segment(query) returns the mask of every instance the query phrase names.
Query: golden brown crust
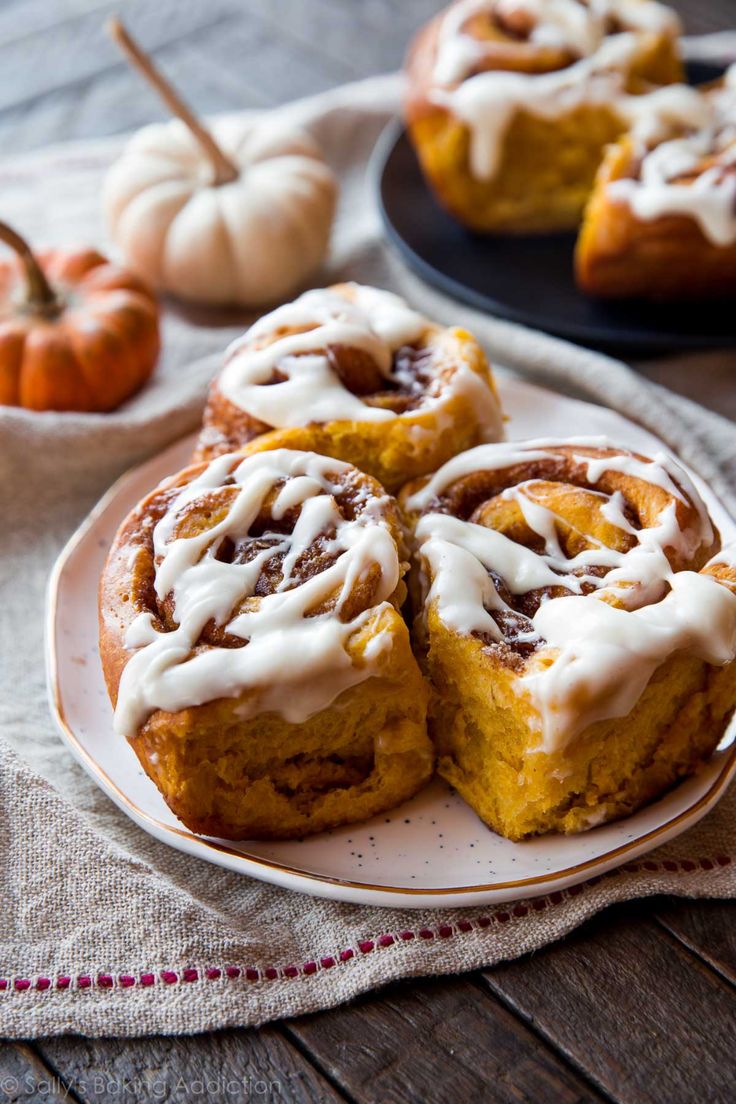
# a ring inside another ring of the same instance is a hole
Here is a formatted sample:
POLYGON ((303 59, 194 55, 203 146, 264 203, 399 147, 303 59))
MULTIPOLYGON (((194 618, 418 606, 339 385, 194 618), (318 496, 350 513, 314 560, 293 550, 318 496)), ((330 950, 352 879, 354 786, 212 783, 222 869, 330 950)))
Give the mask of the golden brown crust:
POLYGON ((155 713, 130 742, 144 769, 177 817, 194 832, 229 839, 293 839, 366 819, 408 800, 430 779, 434 768, 434 754, 426 726, 426 687, 412 655, 407 630, 395 611, 372 628, 392 634, 393 650, 382 676, 346 691, 329 707, 299 726, 290 725, 269 712, 244 725, 227 699, 174 714, 155 713))
MULTIPOLYGON (((450 457, 487 439, 476 397, 454 385, 460 371, 471 371, 487 394, 489 403, 499 404, 495 382, 483 350, 471 334, 459 328, 445 328, 430 322, 416 343, 401 348, 394 354, 395 384, 390 387, 371 357, 363 351, 345 346, 332 346, 327 350, 331 364, 348 390, 362 398, 366 405, 392 410, 399 416, 391 421, 336 421, 274 429, 255 418, 223 394, 218 377, 212 382, 204 414, 203 425, 194 458, 203 461, 236 449, 248 454, 282 448, 317 452, 345 461, 372 475, 392 493, 411 478, 435 470, 450 457)), ((332 290, 349 297, 352 293, 351 285, 336 285, 332 290)), ((281 329, 257 347, 284 336, 281 329)))
POLYGON ((578 285, 585 294, 605 298, 643 297, 650 299, 692 299, 731 296, 736 293, 736 244, 721 246, 709 240, 695 220, 685 215, 670 215, 644 221, 637 218, 626 201, 608 194, 608 185, 616 181, 636 177, 639 161, 632 139, 627 135, 609 149, 599 171, 594 190, 587 207, 575 254, 575 272, 578 285))
MULTIPOLYGON (((562 574, 559 585, 511 594, 504 579, 492 573, 494 585, 506 608, 496 614, 487 606, 501 633, 501 640, 483 632, 459 633, 445 622, 436 599, 431 597, 417 624, 417 648, 433 690, 430 702, 430 727, 438 752, 438 770, 493 829, 513 840, 548 831, 575 832, 628 814, 659 795, 706 760, 718 744, 736 704, 736 661, 717 668, 694 656, 675 652, 656 669, 647 686, 627 716, 590 722, 572 740, 539 753, 539 716, 519 680, 549 662, 544 639, 530 640, 531 620, 542 603, 571 593, 562 574)), ((584 550, 611 549, 624 554, 633 546, 636 531, 657 526, 672 508, 684 541, 664 549, 672 571, 703 571, 736 592, 736 568, 725 561, 708 563, 720 547, 718 534, 709 534, 686 488, 674 481, 679 493, 624 471, 604 470, 591 481, 586 460, 620 455, 622 450, 577 446, 542 446, 546 456, 491 470, 480 468, 449 483, 418 513, 405 507, 427 481, 411 483, 399 496, 413 528, 426 513, 445 513, 494 529, 520 545, 542 554, 546 547, 528 523, 516 497, 503 493, 512 487, 534 506, 550 510, 561 554, 569 559, 584 550), (628 527, 613 524, 606 504, 615 495, 628 527)), ((606 566, 597 571, 594 564, 585 571, 603 578, 597 599, 619 607, 626 604, 615 591, 605 593, 606 566)), ((431 578, 426 578, 413 597, 423 604, 431 578)), ((582 594, 593 589, 584 583, 582 594)))
MULTIPOLYGON (((515 110, 503 140, 499 168, 490 180, 477 179, 470 166, 470 128, 432 96, 439 33, 448 8, 421 29, 410 47, 406 60, 407 86, 404 111, 408 130, 426 179, 441 205, 462 224, 480 233, 523 233, 557 231, 578 225, 606 145, 623 133, 627 124, 613 103, 594 103, 578 105, 550 120, 525 110, 515 110)), ((469 35, 483 42, 486 56, 469 70, 468 78, 480 72, 499 71, 539 74, 561 70, 578 60, 569 50, 530 43, 524 30, 505 27, 486 18, 468 26, 469 35)), ((668 33, 641 34, 640 47, 625 77, 625 90, 633 95, 682 79, 683 74, 675 40, 668 33)))
MULTIPOLYGON (((290 723, 274 712, 253 712, 254 690, 245 690, 233 698, 220 698, 174 712, 156 709, 129 739, 143 767, 176 815, 194 831, 227 838, 292 838, 368 817, 413 795, 432 775, 433 755, 426 729, 426 689, 411 650, 408 631, 398 611, 406 594, 401 580, 387 603, 376 604, 377 575, 369 571, 354 580, 349 597, 342 596, 337 617, 346 622, 366 612, 346 645, 353 664, 360 668, 368 661, 369 648, 380 638, 385 644, 375 675, 343 691, 332 704, 299 723, 290 723)), ((152 531, 181 488, 201 474, 207 464, 198 464, 178 473, 148 495, 120 526, 101 578, 99 608, 101 660, 111 701, 116 704, 122 674, 133 653, 125 646, 126 631, 141 613, 151 614, 157 632, 168 632, 177 626, 171 596, 157 597, 153 587, 156 566, 152 531)), ((379 507, 402 561, 406 555, 401 519, 396 504, 376 481, 352 468, 335 473, 333 498, 342 516, 348 519, 379 507)), ((216 495, 203 493, 177 513, 174 537, 189 537, 209 531, 221 518, 228 490, 226 486, 216 495)), ((242 564, 263 548, 264 530, 280 525, 285 532, 296 522, 295 510, 275 519, 269 514, 272 493, 244 538, 224 552, 242 564)), ((334 559, 328 542, 318 539, 292 567, 288 586, 296 585, 328 568, 334 559)), ((283 582, 279 558, 266 559, 253 595, 244 601, 249 610, 283 582)), ((196 651, 249 645, 208 621, 196 645, 196 651)), ((328 612, 334 602, 329 596, 305 616, 328 612)), ((299 656, 283 656, 286 666, 299 665, 299 656)), ((243 459, 233 456, 233 468, 243 459)))

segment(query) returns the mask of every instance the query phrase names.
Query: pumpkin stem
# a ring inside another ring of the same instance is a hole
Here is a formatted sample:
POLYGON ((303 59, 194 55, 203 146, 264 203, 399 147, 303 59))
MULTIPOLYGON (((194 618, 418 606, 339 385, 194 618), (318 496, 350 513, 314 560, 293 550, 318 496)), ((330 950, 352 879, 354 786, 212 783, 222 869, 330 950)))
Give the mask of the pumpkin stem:
POLYGON ((239 176, 239 169, 223 151, 207 128, 202 124, 168 80, 155 65, 152 59, 131 36, 121 21, 115 17, 107 22, 107 31, 133 67, 137 69, 161 98, 172 113, 184 122, 211 161, 214 171, 214 183, 218 185, 231 182, 239 176))
POLYGON ((29 309, 44 314, 55 314, 59 309, 61 304, 38 261, 25 239, 7 224, 0 222, 0 240, 15 251, 22 264, 26 281, 26 304, 29 309))

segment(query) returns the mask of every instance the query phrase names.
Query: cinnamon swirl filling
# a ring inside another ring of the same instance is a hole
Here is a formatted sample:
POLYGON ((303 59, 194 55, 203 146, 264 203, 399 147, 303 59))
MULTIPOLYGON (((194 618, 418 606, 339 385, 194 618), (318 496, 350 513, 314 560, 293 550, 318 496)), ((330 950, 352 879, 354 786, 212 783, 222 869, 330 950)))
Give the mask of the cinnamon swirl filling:
POLYGON ((403 596, 400 528, 395 506, 376 482, 342 462, 312 454, 277 450, 245 458, 230 454, 190 470, 152 494, 130 521, 123 538, 127 588, 121 599, 127 605, 124 644, 130 655, 120 681, 115 723, 117 731, 131 737, 154 710, 173 711, 254 690, 254 710, 274 710, 292 722, 302 720, 330 704, 341 691, 371 676, 381 652, 380 633, 356 664, 350 656, 350 640, 384 607, 398 604, 403 596))
POLYGON ((428 102, 461 121, 470 133, 469 163, 474 179, 490 182, 500 169, 507 132, 517 111, 542 119, 555 120, 586 106, 608 104, 612 113, 624 113, 630 75, 655 38, 672 41, 680 31, 675 13, 655 0, 590 0, 589 4, 579 0, 461 0, 450 6, 438 25, 433 61, 425 92, 428 102))
MULTIPOLYGON (((394 294, 358 285, 345 285, 308 292, 261 319, 228 351, 218 390, 235 406, 253 418, 252 437, 269 428, 283 428, 340 421, 387 422, 402 415, 435 405, 450 392, 473 388, 476 382, 474 374, 449 361, 436 337, 439 330, 394 294)), ((479 404, 485 408, 485 421, 498 422, 497 401, 490 391, 484 397, 476 387, 479 404)))
POLYGON ((426 319, 395 294, 354 283, 310 291, 258 320, 226 353, 225 367, 210 389, 196 459, 210 459, 216 454, 239 449, 298 448, 338 457, 375 476, 391 492, 409 479, 437 469, 450 456, 482 441, 503 437, 503 417, 494 381, 483 350, 471 334, 458 327, 445 328, 426 319))
POLYGON ((686 473, 664 454, 652 460, 590 437, 569 443, 539 441, 482 446, 452 460, 418 490, 409 488, 403 503, 414 516, 418 553, 425 582, 425 617, 433 615, 453 631, 474 636, 503 663, 519 671, 521 687, 535 699, 548 748, 592 720, 626 714, 657 665, 676 651, 689 650, 714 665, 730 661, 736 650, 736 595, 703 570, 720 546, 704 505, 686 473))

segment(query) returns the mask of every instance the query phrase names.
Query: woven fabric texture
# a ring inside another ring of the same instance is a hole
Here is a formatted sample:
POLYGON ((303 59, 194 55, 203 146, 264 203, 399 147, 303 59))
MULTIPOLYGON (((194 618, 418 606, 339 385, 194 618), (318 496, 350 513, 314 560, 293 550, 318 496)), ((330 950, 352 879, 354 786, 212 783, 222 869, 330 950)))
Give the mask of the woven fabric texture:
MULTIPOLYGON (((43 665, 43 611, 47 576, 61 546, 116 475, 197 425, 206 387, 225 344, 243 329, 248 317, 168 307, 163 360, 152 385, 113 416, 35 415, 7 408, 0 410, 0 831, 0 887, 4 919, 0 942, 0 1023, 4 1036, 28 1037, 75 1031, 99 1036, 194 1032, 231 1025, 249 1025, 331 1006, 397 977, 462 971, 514 957, 556 939, 611 902, 658 893, 723 897, 736 895, 736 858, 732 859, 736 809, 733 790, 701 824, 646 859, 574 889, 502 908, 415 912, 352 906, 311 899, 236 875, 173 851, 144 833, 115 808, 72 760, 55 732, 47 707, 43 665)), ((368 163, 375 141, 398 105, 399 79, 387 76, 349 86, 281 110, 312 130, 341 179, 342 195, 331 256, 319 282, 353 279, 395 289, 437 320, 461 323, 477 333, 494 361, 560 390, 613 407, 655 431, 709 482, 732 510, 736 509, 736 437, 732 423, 717 413, 722 394, 704 369, 698 374, 698 393, 710 411, 634 372, 619 362, 467 309, 426 288, 392 257, 382 239, 368 163)), ((99 215, 99 184, 121 142, 109 140, 46 150, 0 163, 4 216, 40 243, 105 242, 99 215)), ((675 378, 690 381, 686 359, 669 364, 675 378)), ((648 373, 662 382, 668 373, 655 365, 648 373)))

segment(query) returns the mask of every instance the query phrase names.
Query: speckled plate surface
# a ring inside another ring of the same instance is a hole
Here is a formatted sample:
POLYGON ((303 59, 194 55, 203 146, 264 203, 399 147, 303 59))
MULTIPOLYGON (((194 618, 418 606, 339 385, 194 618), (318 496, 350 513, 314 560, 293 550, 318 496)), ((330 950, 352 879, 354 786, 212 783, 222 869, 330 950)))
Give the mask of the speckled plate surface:
MULTIPOLYGON (((59 558, 48 588, 47 660, 51 708, 61 734, 76 757, 112 800, 146 831, 175 848, 239 872, 302 892, 357 903, 409 907, 489 904, 542 894, 599 874, 676 836, 703 816, 716 803, 736 769, 734 726, 708 764, 696 775, 653 804, 628 819, 572 837, 550 836, 514 844, 492 833, 444 783, 434 782, 407 804, 371 821, 320 835, 301 842, 229 842, 194 835, 173 816, 125 742, 113 736, 111 710, 101 672, 97 642, 96 586, 113 533, 130 508, 162 478, 186 465, 194 444, 192 438, 183 440, 119 480, 76 533, 59 558)), ((558 436, 605 433, 620 443, 646 450, 664 447, 655 438, 611 411, 560 396, 503 376, 500 382, 511 437, 558 436)), ((736 526, 712 494, 700 485, 723 537, 736 538, 736 526)))

